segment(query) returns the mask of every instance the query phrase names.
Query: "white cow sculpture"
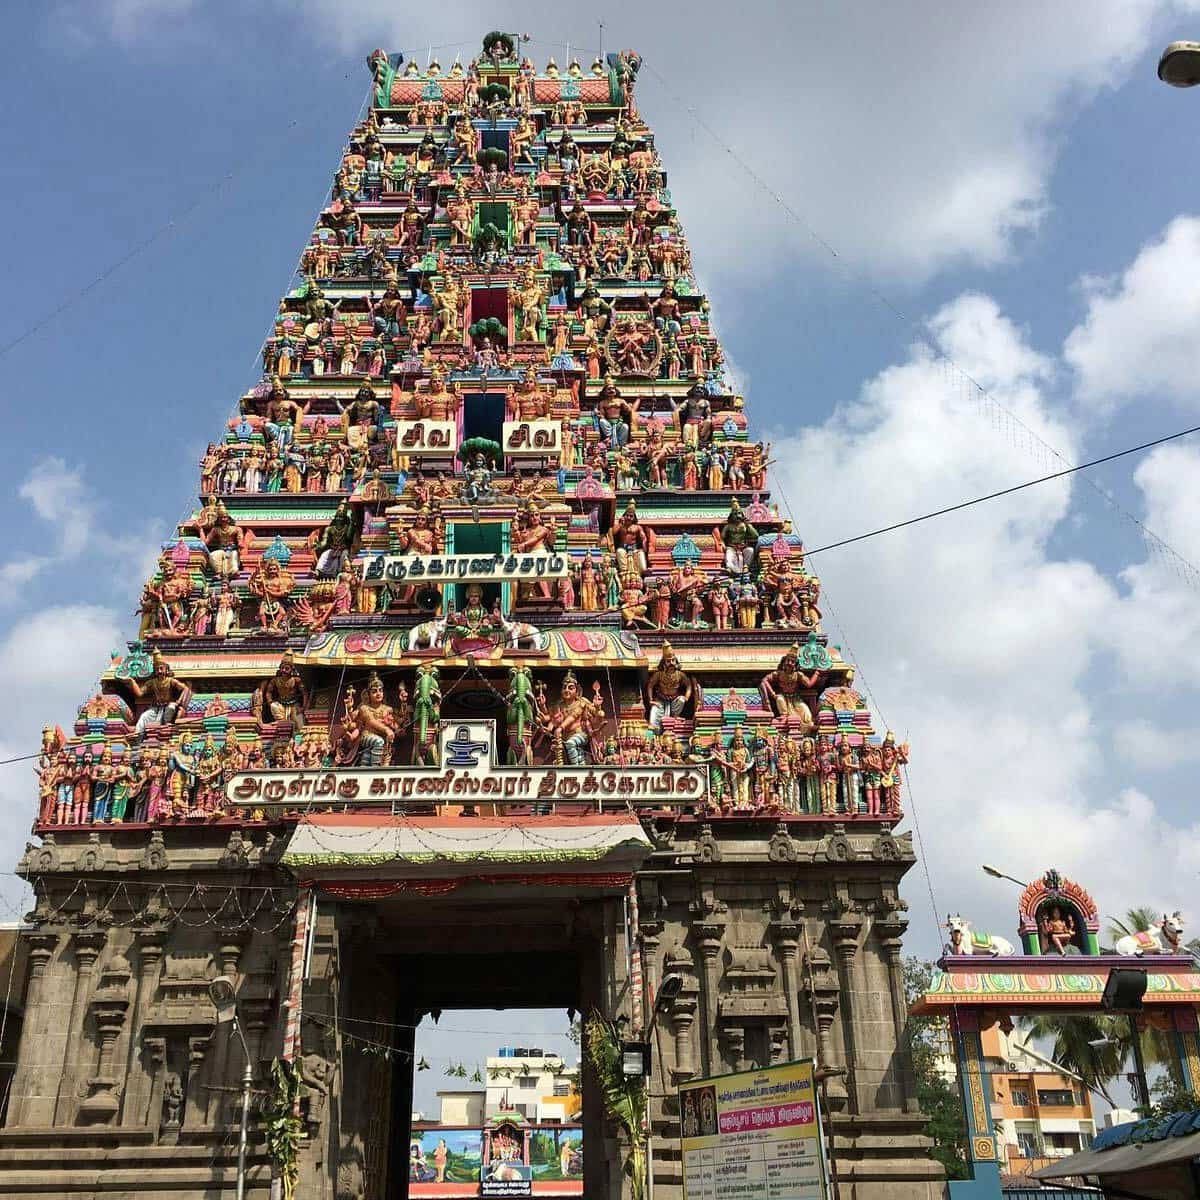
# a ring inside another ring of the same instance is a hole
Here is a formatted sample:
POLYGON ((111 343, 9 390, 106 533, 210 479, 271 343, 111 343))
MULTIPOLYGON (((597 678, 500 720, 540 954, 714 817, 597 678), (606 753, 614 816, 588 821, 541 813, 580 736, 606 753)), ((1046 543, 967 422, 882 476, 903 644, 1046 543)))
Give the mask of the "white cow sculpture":
POLYGON ((1014 946, 1006 939, 996 934, 971 933, 970 922, 958 914, 948 915, 946 926, 950 933, 949 950, 952 955, 984 955, 994 957, 1015 955, 1014 946))
POLYGON ((1123 955, 1142 956, 1146 954, 1183 953, 1182 936, 1184 928, 1184 918, 1178 910, 1169 915, 1165 913, 1160 921, 1152 923, 1146 931, 1140 931, 1119 938, 1115 944, 1116 954, 1123 955))

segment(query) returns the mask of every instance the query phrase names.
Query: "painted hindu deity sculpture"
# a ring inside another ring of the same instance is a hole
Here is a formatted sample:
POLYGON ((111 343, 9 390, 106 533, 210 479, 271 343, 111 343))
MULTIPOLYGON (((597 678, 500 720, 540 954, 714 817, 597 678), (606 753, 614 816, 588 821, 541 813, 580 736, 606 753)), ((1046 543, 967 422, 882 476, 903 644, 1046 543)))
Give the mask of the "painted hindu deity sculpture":
MULTIPOLYGON (((374 100, 356 127, 262 351, 262 373, 201 459, 195 512, 179 525, 142 592, 140 629, 68 729, 48 728, 41 758, 39 827, 261 819, 231 807, 225 784, 234 773, 438 765, 438 728, 467 717, 494 721, 496 762, 555 768, 702 765, 708 785, 678 815, 896 824, 907 747, 873 725, 852 670, 822 629, 819 582, 768 488, 771 445, 750 435, 743 397, 733 391, 654 137, 633 99, 640 59, 624 50, 590 73, 538 71, 509 36, 448 74, 406 71, 381 50, 370 55, 374 100)), ((1057 949, 1078 938, 1064 919, 1046 935, 1057 949)))

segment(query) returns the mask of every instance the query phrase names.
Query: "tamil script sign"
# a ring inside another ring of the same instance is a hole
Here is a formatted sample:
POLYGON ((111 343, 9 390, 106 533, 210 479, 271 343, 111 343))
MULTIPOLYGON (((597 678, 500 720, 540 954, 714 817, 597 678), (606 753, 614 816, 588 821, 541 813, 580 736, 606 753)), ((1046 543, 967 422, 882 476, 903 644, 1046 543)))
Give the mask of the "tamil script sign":
POLYGON ((596 808, 665 807, 702 803, 708 786, 706 766, 500 766, 495 763, 495 727, 492 721, 443 722, 438 731, 439 766, 395 767, 363 767, 255 770, 233 774, 226 784, 226 797, 232 804, 253 809, 387 805, 407 801, 425 804, 470 805, 481 803, 592 803, 596 808))
POLYGON ((679 1087, 684 1193, 687 1200, 826 1200, 828 1188, 812 1059, 747 1072, 691 1081, 679 1087))
POLYGON ((511 457, 556 457, 560 452, 561 427, 559 422, 554 420, 538 419, 523 421, 507 421, 503 423, 502 444, 504 453, 511 457))
POLYGON ((417 421, 396 421, 396 444, 398 452, 405 454, 438 453, 446 454, 453 453, 457 445, 457 424, 453 421, 419 420, 417 421))
POLYGON ((460 555, 378 554, 363 560, 363 578, 365 582, 404 582, 419 581, 435 583, 452 582, 522 581, 565 577, 568 573, 568 560, 564 554, 543 553, 502 553, 478 555, 460 555))

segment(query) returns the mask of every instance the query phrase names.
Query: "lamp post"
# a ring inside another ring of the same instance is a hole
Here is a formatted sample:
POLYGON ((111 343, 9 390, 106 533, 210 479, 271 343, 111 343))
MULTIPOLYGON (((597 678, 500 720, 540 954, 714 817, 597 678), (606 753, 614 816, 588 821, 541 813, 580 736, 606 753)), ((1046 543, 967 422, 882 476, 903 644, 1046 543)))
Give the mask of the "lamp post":
POLYGON ((245 1062, 242 1079, 242 1099, 237 1163, 236 1200, 244 1200, 245 1192, 246 1166, 250 1098, 253 1079, 251 1056, 241 1028, 233 980, 227 976, 218 976, 208 984, 209 997, 217 1010, 217 1024, 230 1023, 241 1045, 245 1062))
POLYGON ((630 1078, 642 1077, 644 1081, 646 1104, 645 1120, 646 1126, 646 1195, 653 1199, 653 1126, 651 1117, 652 1037, 656 1030, 658 1016, 682 991, 684 980, 682 974, 671 972, 664 976, 655 998, 650 1020, 645 1031, 643 1042, 622 1042, 621 1055, 622 1074, 630 1078))
POLYGON ((1200 83, 1200 42, 1192 41, 1177 41, 1168 45, 1161 55, 1158 67, 1158 79, 1172 86, 1182 88, 1193 87, 1200 83))
POLYGON ((999 870, 994 866, 987 864, 982 864, 981 868, 985 873, 994 878, 1007 880, 1023 888, 1028 887, 1027 883, 999 870))

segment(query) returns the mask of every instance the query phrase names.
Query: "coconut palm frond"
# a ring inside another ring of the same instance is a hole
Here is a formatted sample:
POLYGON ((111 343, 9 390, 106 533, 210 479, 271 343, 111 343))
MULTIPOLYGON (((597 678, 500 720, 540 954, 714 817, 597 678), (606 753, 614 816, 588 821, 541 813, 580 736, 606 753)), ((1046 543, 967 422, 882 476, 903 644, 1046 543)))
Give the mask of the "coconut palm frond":
POLYGON ((645 1176, 647 1098, 643 1079, 626 1076, 621 1069, 621 1039, 615 1026, 595 1012, 585 1022, 584 1037, 587 1054, 596 1074, 606 1111, 628 1140, 629 1150, 624 1166, 625 1171, 630 1177, 633 1200, 642 1200, 645 1176))

